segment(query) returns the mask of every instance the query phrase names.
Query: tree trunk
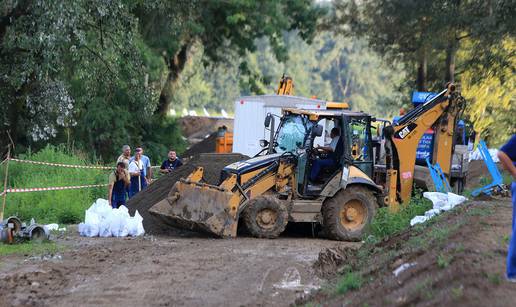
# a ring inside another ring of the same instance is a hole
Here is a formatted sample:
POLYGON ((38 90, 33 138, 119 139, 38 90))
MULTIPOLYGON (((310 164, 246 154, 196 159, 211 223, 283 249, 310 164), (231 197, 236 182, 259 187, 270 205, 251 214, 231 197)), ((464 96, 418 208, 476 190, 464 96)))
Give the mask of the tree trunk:
POLYGON ((455 82, 454 78, 455 70, 455 60, 457 48, 455 42, 450 42, 446 50, 446 59, 445 63, 446 67, 445 78, 445 82, 455 82))
POLYGON ((417 73, 417 78, 416 83, 418 92, 419 91, 426 91, 427 68, 427 58, 426 49, 422 48, 419 53, 419 59, 417 73))
POLYGON ((162 115, 166 115, 170 108, 172 100, 172 96, 176 88, 180 74, 182 73, 187 62, 189 53, 189 48, 190 44, 184 44, 181 48, 173 57, 168 60, 168 68, 169 70, 167 80, 160 94, 159 103, 157 109, 155 113, 162 115))

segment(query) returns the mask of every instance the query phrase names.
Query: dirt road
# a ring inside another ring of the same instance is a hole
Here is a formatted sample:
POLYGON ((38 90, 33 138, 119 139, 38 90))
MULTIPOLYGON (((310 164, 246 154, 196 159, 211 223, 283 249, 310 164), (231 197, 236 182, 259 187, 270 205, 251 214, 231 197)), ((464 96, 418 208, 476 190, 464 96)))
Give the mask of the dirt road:
POLYGON ((193 237, 159 237, 149 236, 142 238, 82 238, 73 233, 57 241, 66 248, 51 260, 33 259, 24 256, 0 256, 0 305, 37 305, 60 306, 95 305, 142 306, 154 305, 186 305, 190 306, 223 305, 229 306, 252 305, 287 305, 293 303, 297 297, 321 285, 321 280, 316 277, 311 267, 322 249, 343 244, 338 242, 321 239, 293 238, 282 238, 274 240, 243 238, 228 240, 193 237))

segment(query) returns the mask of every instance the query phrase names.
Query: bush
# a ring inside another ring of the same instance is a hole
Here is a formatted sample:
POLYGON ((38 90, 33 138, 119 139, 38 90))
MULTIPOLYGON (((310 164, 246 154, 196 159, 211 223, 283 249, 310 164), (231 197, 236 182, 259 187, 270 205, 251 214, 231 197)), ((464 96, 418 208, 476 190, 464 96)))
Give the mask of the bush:
POLYGON ((356 273, 351 272, 347 272, 338 283, 336 289, 337 293, 342 294, 344 294, 350 290, 354 290, 360 288, 363 282, 361 276, 356 273))
MULTIPOLYGON (((107 198, 107 187, 72 190, 25 193, 14 193, 8 194, 4 217, 15 215, 27 222, 33 217, 38 223, 55 223, 68 224, 80 222, 84 219, 84 210, 88 208, 96 198, 107 198)), ((107 183, 109 170, 83 169, 78 169, 11 162, 9 166, 9 187, 16 188, 25 188, 100 184, 107 183)), ((90 165, 93 163, 86 159, 79 153, 71 153, 62 146, 49 146, 34 154, 29 152, 18 157, 22 159, 77 165, 90 165)), ((3 183, 5 171, 5 165, 2 165, 1 174, 3 183)))

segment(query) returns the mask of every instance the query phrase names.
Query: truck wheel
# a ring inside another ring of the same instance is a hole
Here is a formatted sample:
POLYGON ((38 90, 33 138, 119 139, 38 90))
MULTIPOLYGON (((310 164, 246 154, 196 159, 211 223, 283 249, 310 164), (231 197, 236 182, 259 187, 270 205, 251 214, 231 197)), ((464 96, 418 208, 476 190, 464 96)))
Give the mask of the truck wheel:
POLYGON ((243 219, 246 226, 249 231, 253 236, 261 238, 276 238, 284 231, 288 221, 288 210, 286 205, 277 198, 269 196, 260 196, 251 200, 243 213, 243 219))
POLYGON ((323 215, 323 225, 327 235, 332 239, 347 241, 356 241, 361 240, 376 213, 377 207, 377 201, 372 191, 362 186, 352 186, 340 191, 333 197, 327 200, 323 205, 322 211, 323 215))

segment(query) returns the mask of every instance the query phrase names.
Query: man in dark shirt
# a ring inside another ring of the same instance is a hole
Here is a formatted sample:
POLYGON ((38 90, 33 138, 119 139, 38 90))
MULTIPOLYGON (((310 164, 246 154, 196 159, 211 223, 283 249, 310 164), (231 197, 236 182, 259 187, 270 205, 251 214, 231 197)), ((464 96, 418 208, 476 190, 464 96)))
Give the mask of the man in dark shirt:
POLYGON ((183 164, 179 158, 177 158, 176 152, 171 150, 168 154, 168 159, 163 162, 160 168, 160 172, 165 174, 171 172, 177 168, 183 165, 183 164))
POLYGON ((512 282, 516 282, 516 134, 513 134, 510 140, 504 145, 500 149, 498 153, 499 160, 502 165, 511 175, 513 180, 512 181, 511 189, 513 210, 512 223, 512 234, 508 252, 507 261, 507 279, 512 282))

